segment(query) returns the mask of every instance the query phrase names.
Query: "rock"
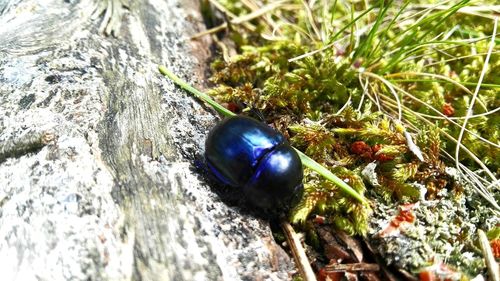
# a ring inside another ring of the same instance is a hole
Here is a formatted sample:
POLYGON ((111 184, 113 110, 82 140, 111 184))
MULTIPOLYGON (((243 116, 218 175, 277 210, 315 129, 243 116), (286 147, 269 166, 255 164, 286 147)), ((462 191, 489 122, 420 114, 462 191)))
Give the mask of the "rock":
POLYGON ((156 64, 164 64, 178 75, 197 85, 203 85, 203 75, 209 53, 206 41, 191 42, 188 37, 203 29, 196 1, 154 0, 130 3, 116 14, 123 15, 119 37, 107 37, 100 33, 103 19, 91 17, 102 3, 95 1, 64 1, 9 0, 0 2, 0 261, 4 280, 285 280, 294 272, 293 262, 274 241, 267 222, 244 213, 239 208, 222 203, 193 164, 202 157, 205 135, 218 119, 215 113, 172 84, 158 73, 156 64))

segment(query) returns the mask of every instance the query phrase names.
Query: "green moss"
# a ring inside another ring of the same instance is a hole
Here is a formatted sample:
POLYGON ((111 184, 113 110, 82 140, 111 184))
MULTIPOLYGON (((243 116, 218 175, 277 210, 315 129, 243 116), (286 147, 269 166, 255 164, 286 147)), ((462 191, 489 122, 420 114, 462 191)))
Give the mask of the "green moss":
MULTIPOLYGON (((488 168, 496 178, 500 170, 499 151, 500 114, 494 112, 500 105, 500 58, 500 50, 495 46, 488 62, 488 67, 474 105, 471 101, 485 63, 494 26, 488 10, 469 13, 469 7, 481 7, 478 2, 460 1, 445 7, 432 1, 409 1, 402 3, 395 1, 316 1, 309 14, 303 6, 306 2, 297 0, 278 5, 274 10, 243 25, 232 25, 227 35, 237 54, 228 61, 218 59, 213 64, 213 89, 209 92, 220 101, 242 103, 260 110, 268 122, 288 136, 293 145, 343 179, 363 195, 368 188, 386 203, 415 202, 421 199, 439 199, 444 190, 460 196, 463 186, 445 172, 446 165, 455 165, 453 159, 464 118, 471 107, 475 116, 467 120, 467 130, 460 142, 480 161, 461 150, 457 160, 471 171, 488 168), (370 162, 378 163, 374 172, 377 183, 363 181, 363 172, 370 162), (425 187, 425 198, 419 186, 425 187), (419 160, 418 150, 424 158, 419 160)), ((371 210, 345 195, 335 185, 320 178, 313 172, 305 170, 305 194, 302 201, 290 216, 293 223, 305 223, 312 213, 324 215, 338 228, 352 234, 366 234, 371 210)), ((219 2, 236 17, 257 11, 240 1, 224 0, 219 2)), ((495 180, 487 179, 487 185, 495 180)))

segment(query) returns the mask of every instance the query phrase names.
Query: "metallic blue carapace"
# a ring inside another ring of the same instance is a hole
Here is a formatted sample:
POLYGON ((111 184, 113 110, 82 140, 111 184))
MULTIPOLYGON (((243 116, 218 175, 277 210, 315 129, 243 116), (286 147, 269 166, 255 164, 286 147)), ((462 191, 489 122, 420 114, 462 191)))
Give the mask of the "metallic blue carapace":
POLYGON ((237 116, 225 119, 211 130, 207 138, 205 155, 208 167, 215 176, 222 182, 232 186, 241 188, 249 202, 262 209, 279 208, 285 207, 290 200, 302 193, 302 180, 303 174, 301 161, 298 155, 281 134, 266 125, 248 117, 237 116))

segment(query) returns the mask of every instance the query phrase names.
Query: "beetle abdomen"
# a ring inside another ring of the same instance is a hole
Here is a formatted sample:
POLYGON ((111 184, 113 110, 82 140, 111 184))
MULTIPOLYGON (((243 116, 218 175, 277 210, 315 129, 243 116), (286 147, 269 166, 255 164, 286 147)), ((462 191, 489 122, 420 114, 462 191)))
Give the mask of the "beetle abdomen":
POLYGON ((286 208, 288 203, 292 200, 294 196, 300 196, 302 193, 302 185, 303 171, 301 161, 298 155, 289 144, 281 144, 273 150, 266 154, 259 164, 253 176, 244 188, 247 199, 253 204, 263 209, 273 208, 282 209, 286 208))

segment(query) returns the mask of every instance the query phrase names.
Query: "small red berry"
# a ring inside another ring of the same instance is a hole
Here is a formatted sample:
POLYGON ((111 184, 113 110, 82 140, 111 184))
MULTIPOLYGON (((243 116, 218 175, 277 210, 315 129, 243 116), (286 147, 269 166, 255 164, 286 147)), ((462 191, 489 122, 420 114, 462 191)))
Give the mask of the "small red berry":
POLYGON ((383 162, 389 161, 394 159, 394 157, 389 155, 383 154, 385 153, 376 154, 381 148, 382 150, 382 145, 380 144, 376 144, 371 148, 373 152, 374 156, 373 159, 378 161, 383 162))
POLYGON ((381 162, 385 162, 393 160, 394 158, 395 157, 391 156, 381 153, 382 154, 375 155, 374 159, 381 162))
POLYGON ((325 224, 326 220, 326 218, 324 216, 316 215, 314 219, 314 222, 321 225, 324 224, 325 224))
POLYGON ((455 111, 455 110, 451 104, 449 103, 445 103, 442 108, 442 113, 447 116, 449 117, 454 115, 455 111))
POLYGON ((235 102, 228 102, 226 106, 227 109, 234 113, 238 113, 242 110, 241 109, 235 102))
POLYGON ((500 239, 498 238, 491 241, 490 240, 490 245, 492 249, 494 257, 497 259, 499 259, 500 257, 500 239))
POLYGON ((363 141, 355 141, 355 142, 351 144, 350 149, 352 153, 359 155, 363 157, 369 157, 370 159, 372 152, 370 146, 363 141))
POLYGON ((354 68, 360 68, 362 65, 363 61, 358 59, 359 60, 356 60, 353 64, 354 68))
POLYGON ((419 280, 422 281, 435 281, 436 279, 436 278, 433 272, 429 271, 423 271, 419 273, 419 280))

